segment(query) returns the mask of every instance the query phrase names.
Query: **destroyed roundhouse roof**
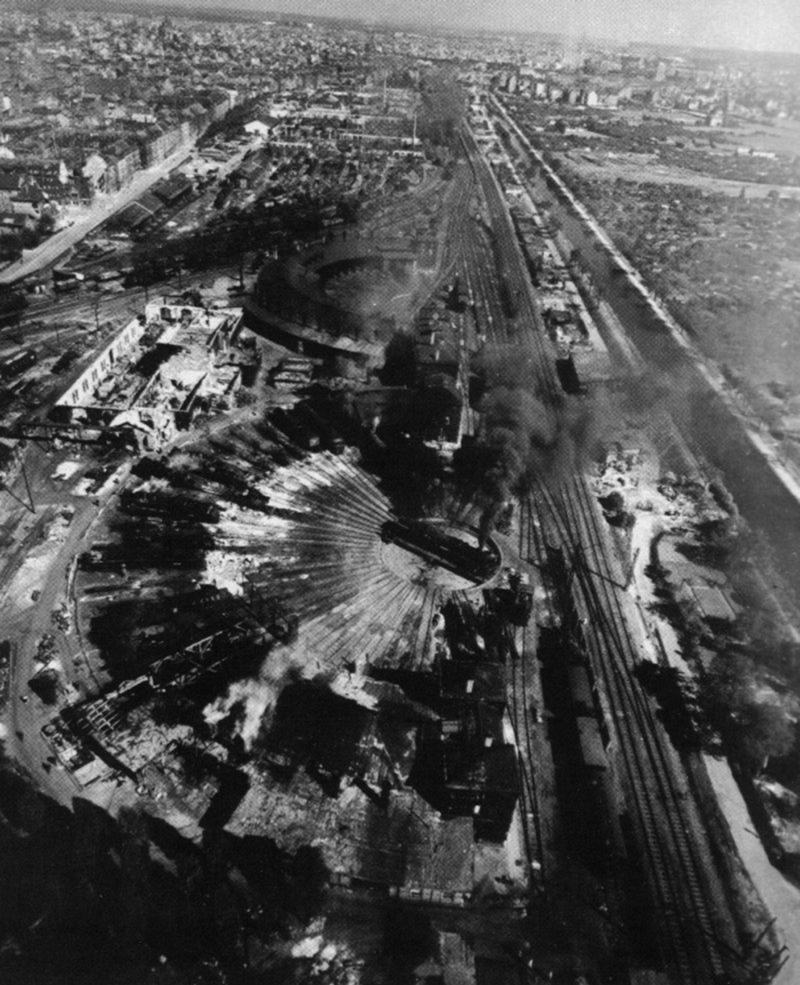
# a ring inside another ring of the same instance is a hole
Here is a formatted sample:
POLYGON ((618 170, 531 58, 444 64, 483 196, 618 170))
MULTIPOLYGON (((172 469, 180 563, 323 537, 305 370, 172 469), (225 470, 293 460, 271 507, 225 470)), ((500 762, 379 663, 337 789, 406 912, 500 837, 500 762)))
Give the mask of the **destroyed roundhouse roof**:
POLYGON ((438 673, 425 670, 411 670, 385 667, 372 669, 372 673, 377 679, 391 682, 399 686, 409 698, 434 710, 439 714, 452 714, 454 707, 484 703, 501 708, 505 706, 506 698, 504 671, 502 665, 496 664, 449 660, 438 663, 438 673))
POLYGON ((327 686, 302 680, 286 686, 281 692, 276 705, 274 719, 265 741, 264 759, 292 771, 303 767, 337 790, 344 778, 362 779, 376 786, 391 778, 385 751, 378 737, 378 710, 332 692, 327 686))
POLYGON ((460 356, 457 341, 440 338, 439 332, 431 332, 421 336, 415 347, 415 358, 420 371, 427 372, 433 369, 455 375, 460 363, 460 356))
POLYGON ((516 797, 518 786, 516 760, 516 751, 513 745, 499 744, 475 746, 469 743, 457 741, 445 742, 444 755, 445 784, 448 788, 483 793, 510 794, 516 797))
POLYGON ((441 698, 486 702, 504 706, 506 702, 506 692, 504 670, 501 665, 468 661, 443 661, 440 668, 441 690, 441 698))
POLYGON ((519 789, 516 749, 510 745, 493 745, 476 751, 460 743, 450 742, 444 744, 444 812, 462 814, 468 811, 472 813, 477 835, 492 841, 503 841, 507 835, 516 803, 519 789))
MULTIPOLYGON (((158 687, 171 686, 195 671, 169 656, 247 618, 237 591, 248 587, 288 601, 301 621, 301 637, 280 644, 291 649, 286 666, 318 667, 318 682, 289 683, 260 736, 257 715, 242 722, 234 696, 221 729, 241 736, 252 751, 254 774, 293 771, 292 783, 311 780, 332 795, 348 782, 381 801, 389 789, 419 790, 412 781, 423 731, 429 728, 440 747, 442 703, 436 654, 442 589, 410 579, 385 561, 381 531, 391 515, 391 503, 375 481, 350 456, 313 452, 300 459, 280 455, 273 432, 255 419, 239 422, 138 472, 117 500, 102 542, 90 547, 92 564, 79 565, 81 623, 116 681, 137 674, 151 674, 158 687), (167 566, 183 586, 186 579, 220 587, 183 597, 183 590, 142 598, 134 587, 140 577, 167 566), (137 577, 122 585, 112 602, 86 590, 107 581, 106 569, 123 563, 137 577), (380 666, 428 669, 407 679, 420 682, 416 691, 379 673, 380 666), (373 680, 355 671, 368 663, 373 680)), ((479 702, 456 682, 459 696, 448 700, 448 713, 464 716, 463 735, 476 747, 502 740, 502 717, 495 702, 479 702)), ((263 644, 245 642, 235 663, 218 664, 239 637, 226 634, 196 661, 219 676, 220 696, 229 695, 226 685, 263 644)), ((137 352, 144 327, 129 338, 130 351, 137 352)), ((150 347, 163 335, 160 323, 148 337, 150 347)), ((428 786, 442 788, 440 768, 428 786)))

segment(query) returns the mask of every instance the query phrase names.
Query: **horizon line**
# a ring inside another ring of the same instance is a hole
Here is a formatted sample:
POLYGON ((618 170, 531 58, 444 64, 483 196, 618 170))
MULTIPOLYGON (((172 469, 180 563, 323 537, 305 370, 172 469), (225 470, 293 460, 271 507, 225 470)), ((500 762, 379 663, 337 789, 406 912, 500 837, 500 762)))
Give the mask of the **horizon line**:
MULTIPOLYGON (((515 36, 520 37, 538 37, 597 44, 650 46, 654 48, 760 56, 772 56, 800 58, 800 50, 723 45, 656 40, 637 37, 622 39, 575 32, 482 25, 457 26, 437 21, 424 23, 418 20, 406 20, 388 15, 373 19, 367 17, 337 13, 306 13, 284 9, 259 10, 254 6, 237 5, 227 8, 220 5, 219 0, 205 0, 185 5, 179 0, 62 0, 60 6, 65 13, 72 11, 103 12, 111 10, 122 12, 134 12, 129 8, 169 10, 173 16, 191 19, 201 14, 212 15, 216 19, 266 21, 273 16, 296 19, 306 22, 356 24, 367 30, 381 28, 434 34, 515 36)), ((40 12, 41 0, 16 0, 16 10, 40 12)))

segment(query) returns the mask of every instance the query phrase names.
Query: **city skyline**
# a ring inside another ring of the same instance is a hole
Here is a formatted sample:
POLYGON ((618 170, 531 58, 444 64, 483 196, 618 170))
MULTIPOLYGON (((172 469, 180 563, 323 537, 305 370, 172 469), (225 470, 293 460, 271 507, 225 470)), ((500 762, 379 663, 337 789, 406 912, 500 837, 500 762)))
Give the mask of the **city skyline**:
MULTIPOLYGON (((282 0, 264 5, 256 0, 201 0, 200 6, 233 11, 263 9, 266 19, 271 13, 349 18, 376 24, 433 27, 557 33, 579 40, 606 40, 620 43, 635 42, 792 53, 800 53, 800 12, 792 0, 710 0, 701 4, 694 0, 590 0, 558 0, 553 4, 529 4, 521 0, 502 0, 490 4, 483 0, 338 0, 282 0)), ((197 9, 198 4, 184 0, 173 0, 174 5, 197 9)))

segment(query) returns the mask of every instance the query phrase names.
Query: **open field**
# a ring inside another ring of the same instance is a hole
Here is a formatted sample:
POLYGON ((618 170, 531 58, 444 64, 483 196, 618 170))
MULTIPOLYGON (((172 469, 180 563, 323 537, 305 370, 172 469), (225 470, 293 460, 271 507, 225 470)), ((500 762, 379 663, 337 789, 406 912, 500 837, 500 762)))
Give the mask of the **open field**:
POLYGON ((800 312, 800 210, 800 183, 773 183, 767 178, 795 175, 800 126, 787 120, 771 125, 748 122, 740 127, 711 128, 687 125, 686 114, 627 112, 613 115, 570 112, 559 126, 550 126, 543 106, 519 109, 533 140, 547 151, 549 160, 634 264, 681 325, 695 338, 705 355, 715 360, 768 427, 786 428, 796 413, 794 402, 800 370, 800 341, 795 330, 800 312), (736 154, 736 144, 778 155, 772 158, 736 154), (730 173, 741 174, 741 181, 726 176, 730 173))
POLYGON ((674 315, 694 334, 705 353, 744 377, 752 387, 776 381, 794 393, 800 367, 800 343, 795 330, 800 307, 797 265, 800 260, 800 216, 797 205, 789 200, 737 199, 671 183, 604 182, 569 173, 570 182, 624 252, 633 258, 656 291, 669 305, 674 315))
POLYGON ((613 182, 618 180, 659 185, 680 185, 700 188, 710 193, 736 197, 763 198, 774 197, 776 192, 782 197, 800 197, 800 185, 767 184, 763 182, 734 180, 706 175, 677 166, 663 163, 656 155, 622 154, 601 158, 570 151, 555 158, 583 177, 613 182))

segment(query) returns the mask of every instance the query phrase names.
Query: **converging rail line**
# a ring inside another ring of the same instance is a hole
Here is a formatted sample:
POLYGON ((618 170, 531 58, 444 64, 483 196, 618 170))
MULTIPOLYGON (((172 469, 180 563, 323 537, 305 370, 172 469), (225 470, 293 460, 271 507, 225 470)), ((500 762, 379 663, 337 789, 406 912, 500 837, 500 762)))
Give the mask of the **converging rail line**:
MULTIPOLYGON (((747 963, 739 954, 736 922, 707 841, 700 805, 695 801, 679 757, 633 673, 640 658, 625 609, 619 573, 614 570, 605 530, 592 494, 580 473, 545 484, 539 480, 521 502, 519 554, 544 572, 553 562, 553 551, 561 558, 560 618, 573 618, 572 635, 601 690, 602 701, 610 720, 603 724, 612 740, 608 750, 624 800, 623 816, 617 820, 627 846, 641 865, 653 909, 652 928, 669 979, 677 985, 714 985, 721 981, 749 981, 747 963)), ((500 185, 468 130, 462 139, 486 205, 497 254, 485 246, 481 251, 485 265, 503 264, 507 288, 517 297, 512 344, 533 356, 531 387, 556 406, 565 400, 556 374, 554 357, 500 185)), ((526 814, 529 860, 542 865, 545 859, 538 813, 534 751, 529 738, 535 725, 526 702, 518 700, 526 687, 524 631, 522 656, 510 634, 512 722, 521 757, 521 800, 526 814)), ((477 243, 473 233, 468 271, 478 292, 483 290, 477 243)), ((490 341, 500 342, 498 327, 507 322, 496 290, 480 299, 500 315, 490 341)))

